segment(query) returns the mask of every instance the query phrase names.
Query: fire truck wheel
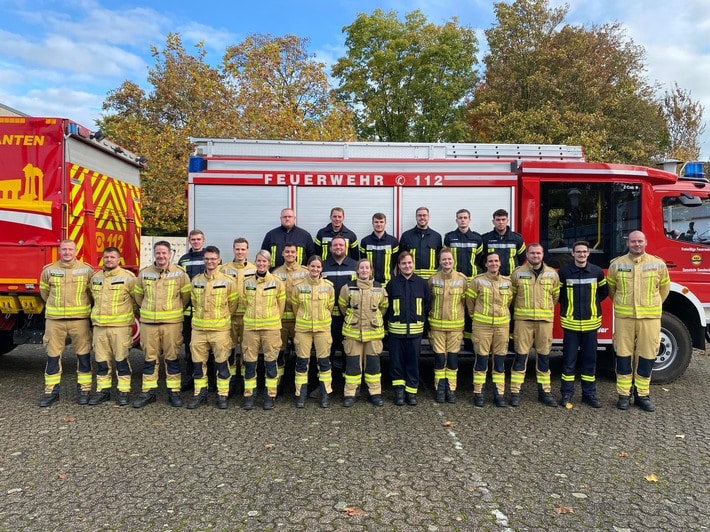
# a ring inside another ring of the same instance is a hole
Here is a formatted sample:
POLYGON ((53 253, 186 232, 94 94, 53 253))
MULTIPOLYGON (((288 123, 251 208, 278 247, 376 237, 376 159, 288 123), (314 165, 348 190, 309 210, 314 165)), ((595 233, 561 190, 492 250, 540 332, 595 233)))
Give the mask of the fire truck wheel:
POLYGON ((0 333, 0 355, 7 353, 14 349, 15 345, 13 339, 14 334, 13 331, 8 331, 2 330, 0 333))
POLYGON ((690 362, 693 350, 691 336, 687 328, 681 319, 665 311, 662 316, 661 341, 658 355, 655 362, 652 375, 652 384, 666 384, 674 381, 684 373, 690 362))

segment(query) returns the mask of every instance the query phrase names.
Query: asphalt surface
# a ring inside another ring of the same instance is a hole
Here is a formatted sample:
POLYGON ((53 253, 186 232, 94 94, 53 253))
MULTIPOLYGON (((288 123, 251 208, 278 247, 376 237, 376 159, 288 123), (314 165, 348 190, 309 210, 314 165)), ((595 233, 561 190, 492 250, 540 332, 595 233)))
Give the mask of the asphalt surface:
MULTIPOLYGON (((651 387, 657 411, 649 414, 633 406, 626 413, 616 410, 613 376, 603 372, 597 383, 604 408, 595 411, 575 398, 573 409, 547 408, 536 401, 532 372, 527 376, 522 407, 498 409, 489 400, 483 409, 472 407, 471 358, 461 361, 459 403, 439 405, 432 400, 432 359, 422 359, 424 384, 417 407, 392 405, 390 386, 385 387, 386 405, 379 409, 361 400, 350 410, 341 406, 342 381, 336 379, 333 406, 322 410, 312 398, 303 410, 294 409, 291 383, 272 411, 239 409, 240 398, 231 398, 228 410, 217 410, 210 395, 210 404, 193 411, 169 407, 162 384, 158 402, 140 410, 107 403, 92 407, 75 404, 75 357, 66 355, 60 402, 41 410, 37 405, 43 386, 44 354, 40 346, 23 346, 0 358, 0 530, 427 530, 702 530, 710 526, 710 447, 707 384, 710 379, 710 356, 697 351, 685 375, 673 384, 651 387)), ((134 399, 140 388, 141 352, 132 352, 134 399)), ((559 369, 553 375, 553 390, 559 398, 559 369)))

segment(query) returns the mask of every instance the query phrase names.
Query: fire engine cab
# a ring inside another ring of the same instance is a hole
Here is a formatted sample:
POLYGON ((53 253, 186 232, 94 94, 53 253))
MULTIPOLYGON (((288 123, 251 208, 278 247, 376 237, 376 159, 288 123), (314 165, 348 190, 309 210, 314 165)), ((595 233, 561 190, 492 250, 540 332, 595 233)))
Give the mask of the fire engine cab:
MULTIPOLYGON (((648 252, 666 259, 672 282, 671 293, 664 305, 661 345, 654 369, 653 382, 664 383, 678 378, 687 369, 694 347, 704 351, 710 305, 710 184, 703 176, 701 163, 687 164, 681 178, 671 171, 637 166, 586 162, 581 147, 550 145, 302 142, 193 138, 194 151, 189 164, 188 182, 189 226, 203 230, 209 244, 217 245, 229 261, 234 237, 247 237, 253 255, 268 230, 278 225, 282 208, 294 208, 299 226, 314 234, 329 222, 330 208, 341 207, 345 210, 345 225, 361 239, 372 232, 371 216, 378 211, 387 215, 387 231, 396 236, 415 225, 415 210, 422 205, 430 210, 430 227, 443 234, 456 228, 456 210, 466 207, 471 213, 471 229, 480 233, 492 230, 492 213, 501 207, 509 212, 511 227, 522 234, 527 243, 540 242, 546 251, 545 261, 556 268, 571 260, 571 243, 582 238, 590 242, 592 250, 590 261, 606 269, 612 259, 627 252, 626 240, 630 232, 639 228, 648 236, 648 252)), ((600 345, 611 353, 613 326, 611 303, 605 301, 604 322, 599 334, 600 345)), ((556 342, 561 343, 561 329, 556 325, 556 342)))

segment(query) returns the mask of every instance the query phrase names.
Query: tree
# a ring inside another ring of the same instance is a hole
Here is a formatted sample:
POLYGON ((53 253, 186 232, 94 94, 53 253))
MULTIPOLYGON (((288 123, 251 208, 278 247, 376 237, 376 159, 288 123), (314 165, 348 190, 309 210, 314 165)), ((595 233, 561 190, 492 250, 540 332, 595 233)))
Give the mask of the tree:
POLYGON ((241 44, 227 48, 224 59, 224 70, 230 77, 240 115, 241 125, 247 137, 310 140, 354 140, 353 114, 333 96, 324 70, 325 65, 314 60, 306 51, 308 40, 292 35, 277 37, 266 35, 253 35, 246 38, 241 44))
POLYGON ((680 88, 676 83, 670 92, 666 91, 663 100, 663 115, 667 124, 668 138, 668 149, 664 155, 666 159, 677 159, 683 161, 692 161, 700 158, 701 152, 699 139, 705 131, 705 125, 703 121, 704 108, 698 101, 694 101, 691 97, 691 93, 680 88))
POLYGON ((188 137, 269 138, 340 140, 354 137, 351 115, 330 95, 322 65, 307 57, 304 51, 305 41, 289 36, 282 39, 289 45, 289 62, 283 63, 276 59, 280 39, 249 37, 240 45, 228 48, 219 68, 207 65, 204 44, 197 44, 194 56, 185 50, 179 35, 169 34, 164 50, 151 49, 156 63, 149 71, 147 80, 152 89, 148 94, 136 83, 127 81, 109 94, 103 105, 105 113, 99 122, 101 129, 113 140, 148 158, 149 164, 142 174, 144 234, 183 234, 187 228, 185 178, 191 148, 188 137), (290 78, 286 75, 292 70, 296 73, 290 78))
POLYGON ((477 140, 519 143, 581 144, 590 160, 650 164, 665 142, 665 125, 653 88, 644 79, 643 49, 627 39, 618 23, 586 28, 563 24, 568 7, 549 9, 547 0, 516 0, 511 4, 500 2, 495 4, 497 25, 485 31, 491 50, 484 60, 486 66, 485 79, 476 92, 470 110, 470 124, 477 140))
POLYGON ((419 10, 406 14, 404 22, 399 20, 395 11, 385 13, 377 8, 371 15, 360 14, 352 24, 344 28, 347 49, 346 56, 338 59, 331 72, 340 84, 336 91, 341 100, 355 109, 356 117, 355 126, 360 140, 432 142, 437 141, 460 141, 466 130, 465 119, 466 100, 472 97, 478 76, 475 70, 478 41, 472 29, 460 26, 455 17, 439 27, 429 22, 419 10))

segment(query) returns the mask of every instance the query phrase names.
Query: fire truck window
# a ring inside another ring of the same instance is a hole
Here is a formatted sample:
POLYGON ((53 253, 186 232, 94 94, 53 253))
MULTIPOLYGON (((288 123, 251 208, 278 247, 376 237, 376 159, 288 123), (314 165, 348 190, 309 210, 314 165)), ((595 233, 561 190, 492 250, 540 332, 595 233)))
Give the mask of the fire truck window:
POLYGON ((663 217, 665 234, 668 239, 689 242, 700 245, 710 245, 710 198, 683 194, 663 198, 663 217))
POLYGON ((571 245, 578 240, 589 241, 591 250, 590 261, 603 267, 607 267, 611 257, 614 222, 611 209, 613 194, 612 185, 607 183, 569 183, 552 182, 541 184, 541 242, 546 250, 545 260, 550 265, 557 268, 571 261, 571 245))

